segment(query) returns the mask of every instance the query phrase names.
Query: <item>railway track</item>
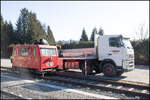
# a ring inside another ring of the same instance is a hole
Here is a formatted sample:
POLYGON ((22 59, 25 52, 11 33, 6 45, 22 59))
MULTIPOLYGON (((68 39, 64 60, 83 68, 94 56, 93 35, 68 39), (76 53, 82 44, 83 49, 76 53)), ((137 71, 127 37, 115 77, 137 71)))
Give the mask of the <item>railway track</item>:
MULTIPOLYGON (((56 73, 55 74, 50 76, 48 75, 42 76, 38 76, 38 78, 47 79, 45 80, 50 80, 54 81, 61 82, 68 84, 80 85, 80 86, 93 88, 98 89, 109 91, 112 91, 118 93, 123 93, 127 95, 131 95, 131 94, 135 96, 139 96, 145 98, 149 98, 149 84, 136 83, 121 81, 114 81, 110 80, 98 79, 86 77, 85 76, 83 77, 76 76, 70 75, 64 75, 56 73)), ((8 72, 12 72, 13 71, 9 68, 3 68, 6 69, 2 71, 8 72)), ((2 66, 1 69, 3 69, 2 66)))

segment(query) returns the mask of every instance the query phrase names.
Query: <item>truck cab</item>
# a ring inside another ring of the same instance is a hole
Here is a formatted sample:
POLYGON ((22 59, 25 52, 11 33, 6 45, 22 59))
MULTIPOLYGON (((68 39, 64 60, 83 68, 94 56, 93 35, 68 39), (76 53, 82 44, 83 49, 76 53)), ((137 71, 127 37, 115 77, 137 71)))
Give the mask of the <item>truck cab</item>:
POLYGON ((117 75, 115 74, 120 75, 124 72, 131 71, 134 69, 134 51, 129 39, 130 38, 124 37, 121 35, 100 35, 95 38, 95 56, 97 56, 99 62, 100 62, 99 66, 101 70, 105 75, 110 76, 117 75))

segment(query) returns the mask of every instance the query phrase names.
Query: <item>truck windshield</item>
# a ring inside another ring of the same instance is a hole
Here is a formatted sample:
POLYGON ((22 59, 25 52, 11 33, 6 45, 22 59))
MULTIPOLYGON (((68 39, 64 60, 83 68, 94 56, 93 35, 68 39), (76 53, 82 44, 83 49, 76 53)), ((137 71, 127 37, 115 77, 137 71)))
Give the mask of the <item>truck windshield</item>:
POLYGON ((41 55, 44 56, 56 56, 56 48, 40 48, 41 52, 41 55))
POLYGON ((122 43, 123 41, 124 46, 127 48, 133 48, 131 44, 129 39, 123 38, 122 43))

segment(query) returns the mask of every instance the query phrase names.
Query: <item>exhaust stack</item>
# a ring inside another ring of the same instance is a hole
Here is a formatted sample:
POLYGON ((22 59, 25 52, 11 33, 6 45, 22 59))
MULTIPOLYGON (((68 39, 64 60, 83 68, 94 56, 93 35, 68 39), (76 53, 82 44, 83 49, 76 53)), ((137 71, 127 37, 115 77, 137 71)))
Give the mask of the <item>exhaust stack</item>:
POLYGON ((94 33, 94 56, 98 57, 98 42, 99 34, 94 33))

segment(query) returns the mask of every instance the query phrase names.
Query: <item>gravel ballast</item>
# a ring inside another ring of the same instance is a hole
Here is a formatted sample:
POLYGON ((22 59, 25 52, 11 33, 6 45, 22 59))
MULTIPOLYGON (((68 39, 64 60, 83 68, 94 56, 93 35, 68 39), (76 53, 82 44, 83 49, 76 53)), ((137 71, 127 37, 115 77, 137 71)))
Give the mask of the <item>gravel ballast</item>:
MULTIPOLYGON (((5 78, 1 76, 1 89, 9 93, 10 93, 10 92, 14 94, 22 97, 26 99, 98 99, 95 97, 90 96, 79 94, 80 93, 67 92, 64 90, 62 90, 51 88, 44 86, 42 87, 38 85, 30 83, 25 83, 21 81, 23 80, 27 80, 22 78, 21 79, 20 81, 11 79, 9 81, 5 76, 5 78)), ((41 81, 39 82, 42 83, 51 84, 53 82, 49 82, 44 80, 38 80, 38 79, 33 81, 37 82, 41 81)), ((55 85, 55 81, 53 84, 55 85)), ((13 76, 12 74, 11 77, 13 76)), ((60 82, 59 84, 61 84, 60 82)))
MULTIPOLYGON (((27 98, 42 99, 61 99, 59 98, 64 99, 97 99, 94 97, 92 97, 79 94, 70 92, 68 92, 61 90, 55 89, 53 88, 41 87, 37 85, 29 84, 25 84, 27 85, 21 85, 5 88, 4 89, 9 91, 13 91, 13 93, 15 89, 16 90, 18 91, 15 91, 15 94, 20 95, 24 94, 23 95, 23 97, 27 98), (21 92, 22 90, 23 92, 23 93, 21 92)), ((75 85, 63 83, 47 80, 39 79, 38 79, 31 79, 35 81, 40 81, 42 83, 50 84, 58 86, 60 86, 68 88, 77 90, 86 92, 88 93, 99 94, 112 97, 123 99, 142 99, 141 97, 137 96, 132 96, 132 94, 130 95, 126 95, 122 93, 120 94, 121 93, 117 93, 110 91, 108 91, 97 89, 86 87, 82 87, 78 85, 75 85)), ((3 79, 2 77, 1 82, 5 81, 9 81, 8 80, 7 78, 3 79)))

